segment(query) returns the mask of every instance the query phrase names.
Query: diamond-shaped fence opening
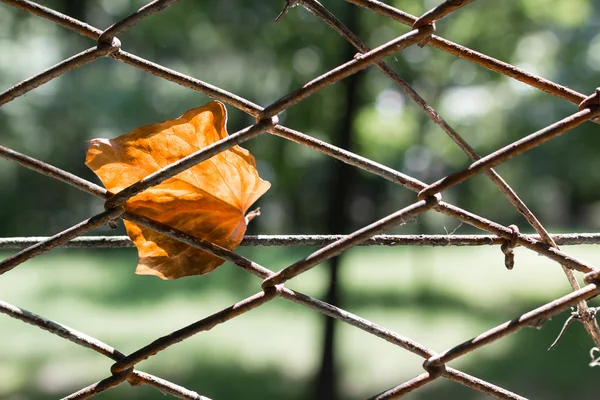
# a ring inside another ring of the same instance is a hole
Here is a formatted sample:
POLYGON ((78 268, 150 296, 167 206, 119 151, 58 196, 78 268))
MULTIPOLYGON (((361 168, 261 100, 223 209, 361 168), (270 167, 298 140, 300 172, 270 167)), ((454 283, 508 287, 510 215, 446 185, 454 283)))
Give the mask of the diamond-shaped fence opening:
POLYGON ((581 322, 596 346, 600 346, 600 333, 593 310, 586 302, 600 293, 598 268, 559 250, 557 244, 599 243, 600 235, 582 234, 551 236, 536 217, 493 168, 600 115, 600 93, 585 95, 435 35, 435 22, 473 1, 448 0, 417 17, 375 0, 349 0, 354 4, 409 26, 408 32, 371 50, 333 14, 316 0, 287 0, 280 19, 292 5, 301 5, 320 18, 358 50, 354 58, 316 78, 264 108, 248 100, 195 78, 164 67, 123 50, 117 37, 144 19, 175 4, 176 0, 155 0, 105 30, 101 30, 42 5, 26 0, 1 0, 7 4, 47 19, 97 42, 93 46, 18 84, 0 94, 0 104, 5 104, 65 73, 104 57, 108 57, 205 94, 256 117, 255 123, 192 155, 113 195, 101 187, 42 161, 0 146, 0 156, 105 200, 105 211, 49 238, 4 238, 1 242, 3 248, 19 247, 24 249, 0 262, 0 274, 9 271, 25 261, 59 246, 104 247, 130 246, 128 239, 121 237, 81 237, 84 233, 119 218, 126 219, 218 256, 257 277, 256 293, 223 310, 173 332, 127 355, 96 339, 36 314, 0 301, 0 312, 34 325, 114 360, 107 377, 64 398, 84 400, 127 381, 133 385, 150 385, 165 393, 184 399, 206 399, 199 394, 176 384, 136 369, 138 363, 198 333, 225 323, 278 297, 294 302, 371 334, 423 358, 423 373, 375 396, 376 400, 396 398, 438 379, 445 378, 498 398, 521 399, 520 395, 449 366, 449 362, 527 326, 538 326, 554 315, 572 306, 578 309, 571 317, 581 322), (319 250, 276 272, 243 256, 118 207, 129 198, 224 150, 258 136, 264 132, 293 141, 416 192, 414 201, 399 210, 348 235, 338 236, 263 236, 245 238, 245 244, 264 244, 284 246, 292 244, 322 246, 319 250), (438 353, 413 340, 325 302, 286 287, 286 282, 350 248, 361 244, 416 245, 501 245, 507 267, 511 269, 513 262, 512 248, 521 246, 557 262, 563 269, 574 291, 492 328, 471 339, 438 353), (276 115, 322 89, 367 67, 377 67, 402 89, 473 161, 468 167, 430 184, 280 124, 276 115), (578 110, 567 117, 482 157, 404 80, 382 59, 411 46, 432 46, 561 98, 578 106, 578 110), (504 226, 447 203, 442 200, 443 191, 477 174, 485 174, 525 218, 538 235, 523 235, 515 225, 504 226), (439 212, 488 232, 488 236, 439 235, 393 236, 380 235, 389 229, 426 212, 439 212), (585 285, 580 286, 574 272, 582 272, 585 285))

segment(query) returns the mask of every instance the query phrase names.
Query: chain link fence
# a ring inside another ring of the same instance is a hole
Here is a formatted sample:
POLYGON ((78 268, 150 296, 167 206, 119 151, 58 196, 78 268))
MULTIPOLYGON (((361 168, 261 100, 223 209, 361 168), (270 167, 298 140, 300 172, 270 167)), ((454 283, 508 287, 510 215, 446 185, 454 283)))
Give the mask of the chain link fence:
POLYGON ((600 293, 600 269, 559 250, 558 244, 600 243, 600 234, 551 235, 511 188, 492 168, 507 160, 571 130, 583 122, 592 121, 600 115, 600 91, 587 96, 435 35, 435 22, 474 0, 447 0, 418 18, 377 0, 347 0, 355 5, 395 20, 410 27, 410 31, 374 49, 370 49, 336 17, 316 0, 287 0, 280 19, 292 5, 302 5, 357 48, 357 54, 353 59, 316 78, 264 108, 218 87, 154 63, 122 50, 118 36, 142 20, 175 4, 177 0, 155 0, 103 31, 44 6, 27 0, 2 0, 2 2, 47 19, 94 40, 93 46, 18 84, 0 94, 0 106, 69 71, 106 56, 217 99, 256 117, 255 123, 174 164, 116 194, 109 193, 103 188, 42 161, 0 146, 0 156, 105 200, 105 211, 51 237, 43 238, 7 238, 0 240, 0 248, 20 248, 24 249, 0 262, 0 274, 9 271, 25 261, 59 246, 84 247, 120 247, 132 245, 126 237, 78 237, 92 229, 119 218, 126 219, 213 254, 236 265, 260 279, 257 293, 205 318, 162 337, 127 356, 97 339, 0 300, 1 312, 95 351, 115 361, 108 377, 69 395, 64 399, 86 399, 125 382, 135 385, 145 384, 182 399, 208 399, 198 393, 136 369, 136 364, 196 334, 226 322, 279 297, 307 307, 369 333, 424 358, 422 374, 372 397, 376 399, 397 398, 440 378, 449 379, 497 398, 506 399, 524 399, 520 395, 449 366, 448 362, 528 326, 539 326, 552 316, 573 306, 578 308, 571 318, 581 322, 596 346, 600 348, 600 332, 593 309, 586 302, 600 293), (412 190, 417 196, 414 203, 349 235, 341 236, 252 236, 243 240, 245 245, 317 245, 322 247, 308 256, 277 272, 235 253, 121 208, 127 199, 237 144, 250 140, 265 132, 279 136, 308 147, 412 190), (502 245, 507 268, 512 268, 512 248, 522 246, 561 264, 573 291, 444 351, 438 353, 415 341, 344 310, 286 287, 287 281, 354 246, 377 244, 406 246, 411 245, 502 245), (377 67, 400 87, 474 162, 466 168, 429 184, 370 160, 279 124, 276 115, 324 88, 369 66, 377 67), (405 81, 381 60, 410 46, 432 46, 549 93, 577 105, 577 112, 490 154, 482 157, 405 81), (442 191, 477 174, 486 174, 536 231, 538 235, 523 235, 515 225, 504 226, 442 201, 442 191), (428 211, 441 213, 488 232, 488 235, 389 236, 380 233, 428 211), (584 273, 585 286, 580 286, 573 272, 584 273))

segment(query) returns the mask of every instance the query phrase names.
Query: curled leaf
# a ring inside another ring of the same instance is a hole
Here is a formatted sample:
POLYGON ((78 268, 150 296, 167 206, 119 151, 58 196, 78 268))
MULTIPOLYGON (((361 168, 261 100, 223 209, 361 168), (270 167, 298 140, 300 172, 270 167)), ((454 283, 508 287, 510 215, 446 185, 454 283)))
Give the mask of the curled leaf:
MULTIPOLYGON (((246 230, 245 214, 250 206, 269 189, 270 184, 259 177, 253 156, 240 146, 235 146, 134 196, 125 203, 126 210, 155 220, 228 249, 237 248, 246 230)), ((227 136, 226 127, 227 111, 222 103, 213 101, 201 107, 190 110, 178 119, 141 127, 114 139, 93 139, 90 143, 86 158, 86 165, 95 173, 110 192, 116 193, 150 174, 227 136)), ((210 254, 131 222, 125 220, 126 231, 138 250, 139 262, 135 273, 155 275, 163 279, 175 279, 186 276, 206 274, 225 262, 210 254)))

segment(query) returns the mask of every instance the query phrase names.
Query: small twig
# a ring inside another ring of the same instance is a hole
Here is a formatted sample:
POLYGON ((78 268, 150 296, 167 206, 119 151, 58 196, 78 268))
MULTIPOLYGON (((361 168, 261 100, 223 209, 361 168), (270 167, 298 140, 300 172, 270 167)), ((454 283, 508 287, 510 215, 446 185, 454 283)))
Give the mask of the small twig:
POLYGON ((578 312, 572 309, 571 315, 569 317, 565 322, 559 334, 552 344, 549 346, 548 351, 553 349, 558 343, 562 338, 566 330, 572 321, 577 318, 578 314, 578 312))
POLYGON ((275 22, 279 22, 279 21, 284 15, 288 10, 297 4, 297 0, 286 0, 286 3, 284 7, 278 16, 276 17, 275 22))
MULTIPOLYGON (((597 313, 600 309, 600 307, 589 307, 584 315, 582 315, 579 309, 572 309, 571 315, 569 317, 565 322, 558 336, 548 349, 549 350, 553 349, 562 338, 566 330, 573 320, 576 320, 582 323, 595 319, 597 313)), ((591 366, 599 361, 599 359, 594 360, 594 356, 593 355, 594 349, 599 350, 595 347, 591 349, 590 354, 592 357, 592 362, 591 366)))
POLYGON ((449 236, 450 235, 454 235, 455 233, 464 223, 465 222, 461 221, 458 226, 450 232, 449 236))

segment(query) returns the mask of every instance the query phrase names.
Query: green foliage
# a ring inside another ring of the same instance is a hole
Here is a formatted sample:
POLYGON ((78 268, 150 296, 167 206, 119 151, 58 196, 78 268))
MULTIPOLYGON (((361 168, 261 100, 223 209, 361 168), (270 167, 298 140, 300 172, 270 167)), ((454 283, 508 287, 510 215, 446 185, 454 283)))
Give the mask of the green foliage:
MULTIPOLYGON (((252 1, 245 2, 222 1, 216 2, 183 2, 144 21, 121 36, 124 49, 237 94, 264 106, 340 63, 344 40, 301 6, 291 9, 279 23, 272 22, 281 4, 252 1)), ((67 74, 2 107, 0 114, 0 128, 4 133, 3 144, 94 181, 93 175, 82 165, 87 141, 94 137, 114 137, 138 126, 172 118, 207 101, 208 97, 110 59, 95 62, 67 74)), ((437 34, 588 94, 596 85, 597 59, 586 43, 595 44, 593 20, 598 10, 587 1, 568 2, 524 0, 520 2, 475 2, 438 23, 437 34), (564 5, 570 11, 558 12, 564 5)), ((576 111, 576 106, 433 48, 412 47, 387 59, 388 63, 448 120, 483 156, 576 111)), ((360 109, 353 117, 357 153, 430 182, 470 163, 460 149, 398 88, 377 69, 360 73, 360 109)), ((594 213, 600 175, 595 173, 596 125, 588 124, 500 167, 534 210, 543 214, 548 207, 558 210, 544 223, 570 229, 593 229, 600 224, 594 213)), ((275 185, 263 201, 264 215, 252 225, 255 232, 323 232, 325 204, 331 159, 289 141, 263 136, 246 144, 258 157, 259 166, 275 185)), ((55 233, 101 209, 101 202, 1 160, 0 184, 7 189, 0 200, 6 219, 0 230, 3 235, 39 235, 55 233), (25 212, 33 216, 23 223, 20 214, 25 212)), ((1 39, 4 57, 0 60, 0 83, 6 87, 94 44, 90 40, 34 16, 3 6, 1 39)), ((282 113, 281 121, 288 126, 333 143, 345 99, 339 96, 340 82, 282 113)), ((519 217, 492 185, 474 178, 447 192, 452 200, 504 223, 519 222, 519 217)), ((49 5, 101 28, 135 9, 143 2, 64 2, 56 0, 49 5)), ((407 27, 365 10, 360 11, 360 35, 374 47, 407 31, 407 27)), ((378 206, 394 200, 379 192, 386 184, 360 173, 359 196, 378 206)), ((253 119, 229 106, 231 133, 251 123, 253 119)), ((393 4, 417 15, 436 2, 397 1, 393 4)), ((343 20, 349 6, 330 1, 326 5, 343 20)), ((377 207, 372 219, 385 215, 386 207, 377 207)), ((420 228, 439 233, 441 227, 426 224, 420 228)), ((358 215, 354 221, 358 227, 363 220, 358 215)))

